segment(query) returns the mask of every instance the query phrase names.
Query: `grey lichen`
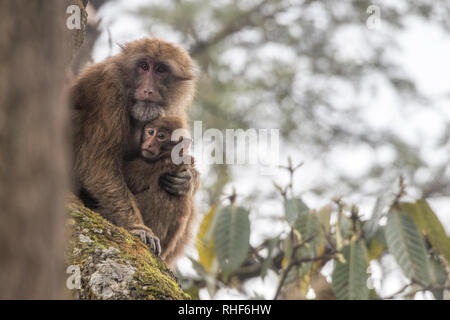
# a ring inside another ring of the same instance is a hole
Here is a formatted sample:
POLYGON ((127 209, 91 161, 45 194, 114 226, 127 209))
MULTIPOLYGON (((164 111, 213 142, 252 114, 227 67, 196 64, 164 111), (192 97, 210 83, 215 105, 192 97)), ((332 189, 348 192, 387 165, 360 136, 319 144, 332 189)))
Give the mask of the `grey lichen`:
POLYGON ((129 264, 121 264, 108 258, 106 261, 100 263, 95 266, 97 270, 90 276, 89 285, 94 294, 102 299, 109 299, 114 297, 129 296, 130 288, 133 284, 133 276, 136 270, 136 269, 129 264))
POLYGON ((79 237, 79 241, 82 243, 92 243, 93 241, 88 237, 83 234, 80 234, 79 237))
POLYGON ((71 290, 72 296, 77 299, 189 299, 188 295, 182 291, 173 275, 164 262, 150 252, 148 247, 137 238, 106 220, 96 213, 86 208, 73 194, 70 199, 69 210, 71 216, 68 221, 68 227, 71 232, 71 239, 67 264, 79 268, 80 286, 71 290))

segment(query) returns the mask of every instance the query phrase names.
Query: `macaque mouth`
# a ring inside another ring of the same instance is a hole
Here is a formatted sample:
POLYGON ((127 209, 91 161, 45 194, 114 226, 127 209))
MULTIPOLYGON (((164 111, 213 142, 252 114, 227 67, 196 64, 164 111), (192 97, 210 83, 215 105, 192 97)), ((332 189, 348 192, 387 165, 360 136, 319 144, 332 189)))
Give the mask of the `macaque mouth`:
POLYGON ((140 121, 151 121, 159 118, 162 114, 165 107, 165 104, 148 100, 142 100, 132 99, 131 104, 131 108, 130 113, 133 118, 140 121))
POLYGON ((134 97, 131 100, 132 105, 138 104, 142 104, 148 107, 164 107, 164 103, 162 102, 156 102, 151 99, 138 99, 134 97))
POLYGON ((141 153, 143 158, 148 161, 152 161, 157 160, 158 154, 150 151, 147 149, 141 149, 141 153))

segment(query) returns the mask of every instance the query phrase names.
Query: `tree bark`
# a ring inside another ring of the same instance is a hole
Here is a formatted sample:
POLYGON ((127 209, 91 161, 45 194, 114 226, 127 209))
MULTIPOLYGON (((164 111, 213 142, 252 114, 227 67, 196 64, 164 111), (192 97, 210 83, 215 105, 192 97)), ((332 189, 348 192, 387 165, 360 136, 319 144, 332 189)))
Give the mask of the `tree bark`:
POLYGON ((67 2, 58 0, 0 1, 0 186, 0 299, 52 299, 65 297, 64 246, 64 222, 66 218, 66 203, 69 186, 68 112, 64 91, 65 66, 70 60, 73 48, 66 26, 66 10, 67 2))
POLYGON ((71 238, 67 252, 67 269, 71 274, 67 276, 66 283, 72 297, 76 299, 129 300, 161 300, 186 299, 190 298, 179 286, 172 272, 160 258, 156 257, 138 237, 132 235, 124 229, 117 226, 85 207, 80 200, 73 196, 69 204, 70 219, 68 225, 71 231, 71 238))

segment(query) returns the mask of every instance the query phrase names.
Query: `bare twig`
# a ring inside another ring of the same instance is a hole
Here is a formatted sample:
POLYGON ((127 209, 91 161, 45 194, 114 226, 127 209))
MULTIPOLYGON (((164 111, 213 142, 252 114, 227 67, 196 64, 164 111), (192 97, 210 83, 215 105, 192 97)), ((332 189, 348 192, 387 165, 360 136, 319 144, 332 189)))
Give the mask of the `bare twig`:
POLYGON ((407 284, 402 287, 397 291, 393 294, 389 296, 382 298, 385 299, 393 299, 397 297, 399 295, 406 291, 412 284, 413 283, 409 283, 407 284))
POLYGON ((401 199, 401 198, 407 195, 406 190, 406 186, 404 182, 404 178, 405 177, 401 176, 399 178, 399 190, 393 202, 392 206, 397 208, 401 199))
POLYGON ((276 300, 281 292, 281 290, 283 286, 288 274, 292 268, 293 267, 297 265, 298 265, 294 259, 298 250, 309 242, 314 239, 315 235, 313 235, 293 246, 289 259, 289 261, 288 265, 282 272, 280 279, 274 298, 274 300, 276 300))
POLYGON ((338 215, 336 225, 336 248, 337 250, 341 250, 343 246, 343 238, 341 228, 341 222, 343 214, 344 206, 344 204, 341 198, 339 198, 335 200, 335 202, 338 206, 338 215))
POLYGON ((284 192, 284 197, 287 193, 287 189, 291 191, 291 197, 293 194, 293 189, 294 175, 297 169, 299 169, 303 164, 303 162, 298 163, 297 165, 293 166, 291 157, 288 157, 288 165, 286 166, 278 166, 282 169, 284 169, 288 171, 289 173, 289 183, 284 192))
POLYGON ((351 214, 350 218, 352 222, 353 235, 356 239, 356 241, 360 239, 362 235, 360 224, 359 211, 358 207, 355 205, 353 205, 351 209, 351 214))
POLYGON ((264 258, 259 255, 259 251, 257 249, 250 245, 250 248, 253 254, 258 261, 262 264, 264 262, 264 258))
POLYGON ((389 296, 383 298, 386 299, 392 299, 401 297, 403 298, 407 298, 414 297, 417 293, 426 291, 435 290, 450 290, 450 286, 438 284, 432 284, 426 285, 426 286, 419 282, 419 281, 412 279, 413 280, 409 283, 405 285, 396 292, 389 296), (413 285, 417 285, 420 287, 419 288, 408 293, 402 296, 398 296, 400 295, 406 291, 407 289, 412 287, 413 285))
POLYGON ((325 227, 322 223, 321 226, 321 228, 325 237, 326 240, 328 244, 333 251, 337 251, 336 246, 333 242, 330 233, 326 231, 325 227))

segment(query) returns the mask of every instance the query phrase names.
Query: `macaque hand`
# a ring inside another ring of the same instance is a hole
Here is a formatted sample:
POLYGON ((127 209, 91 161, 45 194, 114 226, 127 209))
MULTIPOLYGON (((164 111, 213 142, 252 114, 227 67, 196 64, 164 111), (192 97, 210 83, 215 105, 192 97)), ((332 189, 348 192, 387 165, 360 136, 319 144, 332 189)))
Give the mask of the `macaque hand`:
POLYGON ((161 247, 159 238, 152 232, 150 228, 149 228, 144 225, 135 225, 130 231, 130 233, 134 235, 139 237, 145 244, 150 246, 150 248, 155 254, 159 256, 161 253, 161 247))
POLYGON ((164 174, 160 177, 159 182, 161 188, 171 195, 180 197, 186 195, 190 191, 191 187, 192 174, 188 167, 179 172, 169 173, 164 174))

